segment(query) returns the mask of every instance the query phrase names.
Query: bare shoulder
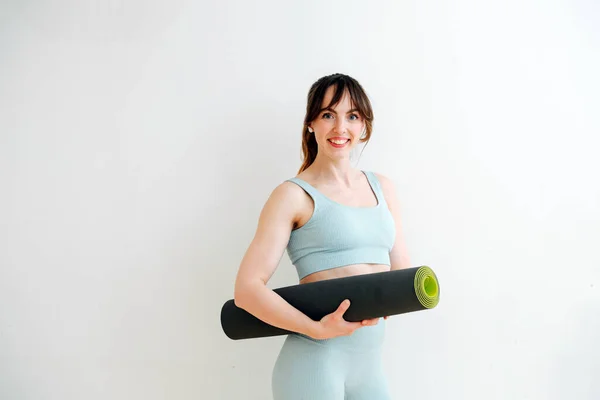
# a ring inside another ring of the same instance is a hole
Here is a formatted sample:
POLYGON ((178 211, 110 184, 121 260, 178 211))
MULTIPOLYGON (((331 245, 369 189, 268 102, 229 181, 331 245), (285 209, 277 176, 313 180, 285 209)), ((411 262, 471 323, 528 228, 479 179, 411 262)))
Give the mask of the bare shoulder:
POLYGON ((385 199, 388 204, 388 207, 394 212, 399 206, 399 200, 397 192, 396 186, 393 180, 387 176, 381 173, 377 172, 372 172, 377 178, 379 182, 385 199))
POLYGON ((269 197, 268 203, 275 205, 276 204, 286 206, 289 208, 294 208, 294 206, 301 206, 306 199, 306 195, 304 191, 301 187, 294 183, 289 181, 284 181, 277 185, 272 191, 269 197))
POLYGON ((381 173, 377 172, 373 172, 373 173, 377 178, 380 183, 381 186, 383 191, 386 196, 389 194, 390 196, 394 196, 396 190, 395 185, 392 179, 381 173))
POLYGON ((285 181, 274 187, 267 200, 264 206, 263 213, 272 216, 276 215, 280 218, 286 219, 294 224, 303 218, 310 200, 302 188, 293 182, 285 181))
POLYGON ((290 199, 294 198, 300 198, 302 195, 303 189, 296 184, 288 180, 282 182, 273 189, 273 193, 275 193, 278 195, 285 196, 290 199))

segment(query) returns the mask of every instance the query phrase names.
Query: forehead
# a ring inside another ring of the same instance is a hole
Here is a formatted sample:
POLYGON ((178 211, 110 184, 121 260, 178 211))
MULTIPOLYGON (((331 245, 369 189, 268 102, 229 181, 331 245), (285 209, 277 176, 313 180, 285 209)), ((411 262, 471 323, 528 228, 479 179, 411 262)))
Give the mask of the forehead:
MULTIPOLYGON (((347 111, 353 109, 354 105, 348 90, 344 90, 344 92, 336 105, 331 105, 330 109, 331 108, 340 111, 347 111)), ((326 92, 321 105, 323 109, 328 108, 335 94, 336 90, 335 86, 330 86, 326 91, 326 92)))

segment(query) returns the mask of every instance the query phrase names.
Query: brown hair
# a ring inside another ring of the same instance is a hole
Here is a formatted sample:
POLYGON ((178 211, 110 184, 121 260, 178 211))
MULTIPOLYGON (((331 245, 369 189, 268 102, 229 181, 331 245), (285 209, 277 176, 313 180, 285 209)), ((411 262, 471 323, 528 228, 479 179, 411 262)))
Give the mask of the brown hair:
POLYGON ((337 73, 323 77, 316 81, 311 87, 308 93, 306 112, 302 134, 302 150, 304 159, 298 173, 302 172, 312 164, 317 156, 318 146, 314 134, 308 131, 308 126, 313 120, 317 118, 322 108, 322 103, 327 90, 331 85, 335 88, 335 92, 328 107, 333 107, 338 103, 346 92, 349 94, 351 101, 358 111, 365 122, 365 136, 360 138, 360 142, 368 142, 371 136, 373 117, 373 113, 370 101, 362 86, 353 78, 347 75, 337 73))

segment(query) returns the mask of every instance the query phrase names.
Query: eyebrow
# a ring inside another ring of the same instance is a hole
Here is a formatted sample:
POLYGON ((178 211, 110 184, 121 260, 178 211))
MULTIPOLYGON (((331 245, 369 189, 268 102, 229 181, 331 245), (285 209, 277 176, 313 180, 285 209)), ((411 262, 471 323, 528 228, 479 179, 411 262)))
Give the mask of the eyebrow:
MULTIPOLYGON (((334 113, 335 114, 337 114, 337 112, 331 108, 329 107, 325 107, 327 108, 323 108, 318 112, 321 112, 327 110, 334 113)), ((346 113, 350 113, 357 112, 360 111, 356 108, 353 108, 346 113)))

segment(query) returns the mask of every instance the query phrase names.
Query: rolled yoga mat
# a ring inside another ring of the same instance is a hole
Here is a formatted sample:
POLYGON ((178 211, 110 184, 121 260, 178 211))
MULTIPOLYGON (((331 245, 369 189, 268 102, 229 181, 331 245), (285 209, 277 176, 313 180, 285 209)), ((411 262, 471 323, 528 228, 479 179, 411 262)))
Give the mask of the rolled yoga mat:
MULTIPOLYGON (((344 319, 350 322, 357 322, 366 319, 378 318, 435 308, 439 301, 440 290, 437 277, 431 268, 424 266, 324 280, 274 289, 274 291, 294 307, 316 321, 335 311, 346 298, 352 303, 344 315, 344 319)), ((270 325, 235 305, 234 300, 230 298, 221 308, 221 321, 222 329, 229 338, 234 340, 285 335, 293 332, 270 325)))

